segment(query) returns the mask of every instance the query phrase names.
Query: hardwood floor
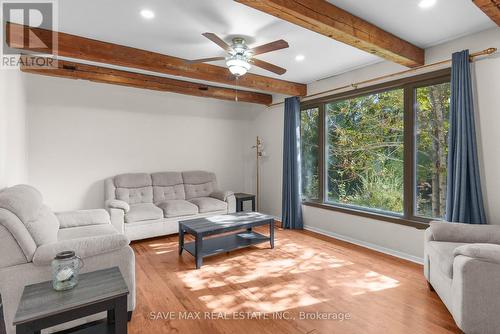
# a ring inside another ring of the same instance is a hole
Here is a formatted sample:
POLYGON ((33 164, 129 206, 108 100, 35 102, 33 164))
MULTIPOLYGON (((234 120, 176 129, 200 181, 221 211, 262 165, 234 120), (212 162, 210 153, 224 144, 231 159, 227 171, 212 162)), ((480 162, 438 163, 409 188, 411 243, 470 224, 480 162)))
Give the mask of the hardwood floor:
POLYGON ((202 269, 195 270, 194 258, 185 252, 179 257, 177 250, 178 244, 177 235, 132 243, 136 256, 137 306, 129 326, 129 333, 273 333, 460 333, 451 316, 434 292, 429 291, 422 273, 422 266, 347 243, 307 232, 276 229, 275 249, 270 250, 268 243, 205 259, 202 269), (330 320, 310 319, 316 315, 318 311, 330 320), (205 311, 213 318, 206 319, 205 311), (342 316, 351 318, 340 321, 342 316), (214 319, 224 316, 229 319, 214 319))

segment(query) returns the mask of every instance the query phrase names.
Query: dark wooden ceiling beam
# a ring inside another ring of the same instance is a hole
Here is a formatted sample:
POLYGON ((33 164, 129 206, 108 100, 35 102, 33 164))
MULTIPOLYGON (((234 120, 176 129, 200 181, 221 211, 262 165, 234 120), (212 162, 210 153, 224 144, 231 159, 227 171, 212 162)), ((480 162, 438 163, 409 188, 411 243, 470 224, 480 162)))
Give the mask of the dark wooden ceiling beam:
MULTIPOLYGON (((37 28, 28 28, 33 34, 29 35, 31 39, 37 38, 46 44, 51 43, 52 39, 52 33, 56 33, 57 43, 57 55, 65 57, 144 70, 170 75, 181 76, 206 81, 216 82, 229 85, 235 85, 252 89, 294 96, 307 96, 307 85, 249 73, 239 78, 237 82, 227 68, 208 64, 189 64, 184 59, 116 44, 95 40, 74 35, 37 28)), ((12 23, 6 23, 8 45, 19 49, 33 51, 22 43, 24 26, 12 23)), ((28 45, 35 45, 40 43, 31 43, 28 45)))
POLYGON ((179 80, 107 68, 99 66, 83 64, 75 62, 62 60, 57 60, 57 67, 53 68, 31 66, 23 65, 24 64, 37 63, 27 58, 31 56, 23 56, 20 68, 22 72, 37 74, 46 76, 85 80, 102 83, 152 90, 184 94, 202 97, 206 97, 224 100, 247 102, 268 105, 272 104, 272 95, 247 91, 237 90, 230 88, 219 87, 179 80))
POLYGON ((331 38, 396 63, 409 67, 416 67, 424 64, 424 50, 370 23, 339 8, 324 0, 234 0, 246 5, 331 38))
POLYGON ((473 0, 473 3, 477 6, 487 15, 499 26, 500 26, 500 0, 473 0))

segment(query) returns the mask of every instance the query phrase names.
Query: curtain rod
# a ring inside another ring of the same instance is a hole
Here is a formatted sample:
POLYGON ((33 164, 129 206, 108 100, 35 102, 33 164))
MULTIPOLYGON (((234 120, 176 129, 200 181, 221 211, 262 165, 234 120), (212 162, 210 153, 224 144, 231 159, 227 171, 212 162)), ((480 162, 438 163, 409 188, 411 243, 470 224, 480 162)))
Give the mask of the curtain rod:
MULTIPOLYGON (((389 74, 366 80, 357 82, 347 85, 308 95, 301 98, 301 100, 310 98, 328 93, 334 92, 339 90, 343 90, 348 88, 357 89, 359 85, 362 85, 398 76, 420 70, 426 68, 432 67, 449 63, 453 60, 450 59, 437 62, 420 66, 406 70, 389 74)), ((489 56, 497 52, 497 48, 489 48, 484 50, 470 54, 469 59, 472 63, 476 57, 485 56, 489 56)), ((284 104, 284 101, 268 105, 271 107, 279 105, 284 104)))

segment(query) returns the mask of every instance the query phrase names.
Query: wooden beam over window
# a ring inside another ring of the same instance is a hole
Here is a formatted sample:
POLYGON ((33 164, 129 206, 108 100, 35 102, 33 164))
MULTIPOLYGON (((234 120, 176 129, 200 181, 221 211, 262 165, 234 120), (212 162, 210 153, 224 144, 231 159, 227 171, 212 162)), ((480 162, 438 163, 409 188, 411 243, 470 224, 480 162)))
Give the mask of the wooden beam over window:
POLYGON ((473 0, 474 4, 477 6, 487 15, 499 26, 500 26, 500 0, 473 0))
POLYGON ((420 66, 424 64, 424 50, 374 25, 335 6, 324 0, 234 0, 246 5, 331 38, 396 63, 410 67, 420 66))
POLYGON ((227 68, 206 64, 187 64, 185 59, 148 51, 125 46, 91 39, 69 34, 42 29, 29 27, 29 37, 34 43, 23 43, 25 26, 8 22, 6 26, 7 44, 18 49, 36 51, 31 49, 29 45, 40 45, 40 41, 46 44, 52 43, 52 33, 57 34, 57 55, 70 58, 120 66, 179 76, 231 85, 239 86, 269 92, 273 92, 293 96, 307 96, 307 85, 249 73, 239 78, 237 82, 227 68))
POLYGON ((160 91, 177 93, 203 97, 209 97, 223 100, 247 102, 268 105, 272 103, 272 96, 267 94, 260 93, 213 86, 168 78, 142 74, 92 65, 83 64, 70 61, 61 60, 57 61, 57 67, 53 68, 29 66, 23 65, 30 63, 26 58, 30 56, 22 56, 21 67, 21 71, 40 75, 73 79, 79 79, 102 83, 146 89, 160 91))

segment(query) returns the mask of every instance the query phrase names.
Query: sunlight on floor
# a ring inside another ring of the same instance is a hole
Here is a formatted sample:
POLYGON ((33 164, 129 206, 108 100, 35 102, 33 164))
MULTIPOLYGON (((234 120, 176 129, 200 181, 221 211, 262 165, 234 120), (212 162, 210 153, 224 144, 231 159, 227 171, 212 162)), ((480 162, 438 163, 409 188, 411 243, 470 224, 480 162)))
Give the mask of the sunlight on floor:
POLYGON ((360 274, 359 272, 356 272, 351 275, 348 275, 340 280, 332 279, 328 280, 329 286, 339 286, 346 287, 350 289, 352 295, 360 295, 369 292, 374 292, 394 288, 399 286, 399 281, 372 271, 368 271, 362 278, 359 278, 360 274), (345 278, 352 278, 349 280, 345 278))
POLYGON ((147 245, 154 250, 155 254, 161 255, 162 254, 170 253, 176 251, 177 251, 177 245, 176 245, 173 243, 155 243, 147 245))
MULTIPOLYGON (((185 270, 177 272, 176 276, 192 291, 199 291, 203 294, 198 297, 210 309, 216 312, 229 312, 248 311, 273 312, 308 306, 331 301, 338 293, 353 296, 399 287, 399 282, 392 278, 368 269, 364 270, 354 270, 353 262, 334 256, 323 250, 299 244, 284 238, 279 240, 280 256, 276 257, 276 253, 266 249, 257 249, 241 251, 230 255, 221 255, 211 260, 207 259, 204 266, 199 270, 185 270), (310 277, 312 272, 322 272, 319 277, 324 277, 320 285, 328 284, 328 290, 319 288, 310 277), (253 286, 254 282, 266 280, 268 285, 257 287, 253 286), (221 289, 217 293, 213 289, 221 289), (223 287, 231 285, 229 289, 223 287)), ((164 251, 168 252, 174 249, 168 244, 151 244, 157 254, 164 251)))
POLYGON ((284 250, 290 251, 287 257, 275 258, 272 252, 265 250, 258 250, 245 252, 244 254, 219 261, 215 264, 206 264, 201 270, 180 272, 176 275, 192 290, 198 290, 216 286, 223 286, 227 284, 239 284, 253 281, 265 277, 281 277, 285 275, 298 274, 340 267, 352 264, 351 262, 336 258, 318 250, 297 245, 286 244, 281 246, 284 250), (232 275, 225 275, 223 274, 231 269, 232 275), (302 254, 298 257, 293 254, 302 254), (235 267, 238 269, 234 275, 235 267), (240 263, 244 263, 243 267, 240 263))
MULTIPOLYGON (((206 305, 210 309, 215 312, 235 312, 246 311, 269 312, 278 312, 300 307, 310 306, 326 301, 312 296, 306 291, 308 290, 306 282, 295 282, 281 285, 281 284, 263 287, 253 287, 245 289, 245 291, 233 291, 229 293, 220 295, 207 295, 199 297, 206 305)), ((316 286, 316 290, 320 289, 316 286)))

